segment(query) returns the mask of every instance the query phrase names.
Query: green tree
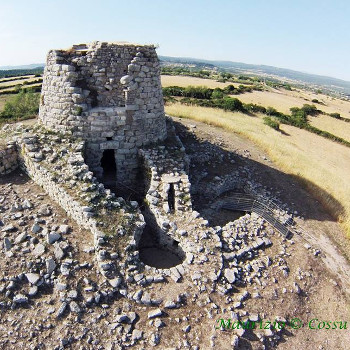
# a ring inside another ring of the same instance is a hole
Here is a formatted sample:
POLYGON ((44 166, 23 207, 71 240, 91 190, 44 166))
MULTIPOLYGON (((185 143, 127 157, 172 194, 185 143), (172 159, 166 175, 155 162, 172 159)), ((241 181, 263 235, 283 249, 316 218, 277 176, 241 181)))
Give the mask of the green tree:
POLYGON ((278 131, 280 130, 280 124, 277 120, 273 119, 272 118, 267 116, 263 118, 264 124, 265 124, 278 131))
POLYGON ((269 106, 269 107, 266 108, 266 114, 270 116, 271 115, 277 115, 278 113, 278 111, 274 108, 269 106))
POLYGON ((215 88, 211 96, 212 99, 220 99, 224 97, 224 91, 223 93, 222 89, 218 88, 215 88))
POLYGON ((300 109, 303 110, 306 114, 307 115, 311 115, 313 116, 318 114, 319 112, 316 106, 314 105, 304 104, 302 108, 300 109))
POLYGON ((27 92, 21 91, 12 99, 5 104, 4 109, 0 114, 1 118, 12 119, 10 118, 23 119, 27 119, 36 116, 39 110, 39 101, 40 97, 38 93, 27 92))

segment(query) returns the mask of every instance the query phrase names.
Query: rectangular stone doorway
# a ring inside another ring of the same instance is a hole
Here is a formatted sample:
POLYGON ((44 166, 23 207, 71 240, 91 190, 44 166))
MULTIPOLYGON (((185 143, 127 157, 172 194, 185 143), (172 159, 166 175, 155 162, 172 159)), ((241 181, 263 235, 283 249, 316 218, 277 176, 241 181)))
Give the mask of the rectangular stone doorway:
POLYGON ((101 160, 101 166, 103 170, 102 178, 102 182, 105 186, 105 187, 109 189, 113 192, 116 193, 117 170, 115 156, 115 150, 113 149, 107 149, 102 152, 104 153, 103 154, 101 160))

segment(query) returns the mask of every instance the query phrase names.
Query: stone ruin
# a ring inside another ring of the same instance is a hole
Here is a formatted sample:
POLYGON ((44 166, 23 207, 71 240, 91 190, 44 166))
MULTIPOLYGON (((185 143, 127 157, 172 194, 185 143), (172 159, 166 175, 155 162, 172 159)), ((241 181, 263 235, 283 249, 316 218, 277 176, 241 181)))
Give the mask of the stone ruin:
MULTIPOLYGON (((33 128, 19 127, 13 132, 14 140, 8 147, 13 162, 8 165, 4 164, 4 173, 13 170, 17 161, 24 171, 38 184, 81 226, 92 232, 100 271, 109 281, 110 286, 117 289, 126 288, 125 294, 131 293, 131 284, 142 285, 165 280, 166 274, 178 282, 197 264, 209 266, 204 283, 210 283, 218 279, 222 265, 220 258, 213 253, 221 247, 220 239, 213 228, 208 227, 208 222, 192 209, 188 171, 188 159, 184 148, 171 123, 166 123, 160 79, 160 64, 154 46, 96 42, 86 45, 76 45, 67 50, 53 50, 48 53, 40 102, 39 123, 33 128), (173 257, 171 265, 158 265, 154 261, 148 266, 139 259, 143 247, 152 249, 149 242, 155 242, 158 248, 164 249, 163 258, 173 257), (205 238, 208 247, 197 253, 198 233, 205 238), (138 202, 125 200, 136 192, 138 202), (118 197, 122 191, 126 198, 118 197), (141 170, 141 181, 137 176, 141 170), (18 154, 14 153, 17 146, 18 154)), ((195 280, 200 277, 197 272, 195 280)))
MULTIPOLYGON (((70 307, 72 312, 80 313, 98 303, 102 295, 106 302, 125 298, 132 304, 159 308, 149 312, 148 319, 158 317, 186 305, 186 299, 191 293, 193 301, 209 308, 208 314, 217 313, 209 296, 214 291, 228 302, 232 302, 231 294, 237 284, 252 283, 252 274, 259 276, 268 263, 257 262, 259 269, 246 268, 245 260, 259 255, 259 251, 272 244, 265 229, 266 222, 260 217, 247 215, 222 227, 213 227, 192 207, 191 186, 189 179, 189 158, 173 125, 165 116, 160 79, 160 66, 154 46, 95 42, 91 44, 77 45, 68 50, 53 50, 49 52, 45 69, 40 106, 39 124, 32 127, 25 126, 5 127, 4 132, 13 137, 0 155, 0 172, 4 174, 14 170, 18 165, 57 203, 82 227, 91 232, 99 282, 99 299, 83 295, 83 302, 70 307), (173 257, 172 263, 160 264, 155 258, 162 250, 165 258, 173 257), (128 199, 130 193, 138 192, 137 201, 128 199), (145 249, 151 249, 150 254, 141 257, 145 249), (177 283, 184 283, 184 287, 176 288, 177 283), (120 188, 126 196, 120 196, 120 188)), ((43 277, 38 277, 41 286, 49 286, 62 292, 62 285, 69 285, 71 259, 64 259, 62 254, 56 260, 57 266, 43 277)), ((143 340, 134 324, 121 339, 121 344, 131 346, 143 340)), ((227 192, 241 181, 239 175, 216 182, 217 188, 227 192)), ((35 275, 48 262, 43 245, 36 263, 28 272, 35 275)), ((56 316, 61 317, 72 301, 67 296, 56 316)), ((28 302, 28 296, 20 294, 13 298, 12 305, 28 302)), ((154 346, 160 342, 159 333, 150 336, 154 346)), ((52 240, 52 233, 48 233, 48 241, 52 240)), ((60 239, 60 235, 54 234, 55 239, 60 239)))
POLYGON ((90 168, 100 179, 103 175, 103 169, 101 164, 107 163, 107 167, 113 168, 110 163, 115 163, 116 178, 119 183, 131 184, 136 175, 137 165, 137 152, 142 146, 164 140, 166 136, 166 127, 160 77, 160 64, 154 46, 143 46, 128 44, 114 44, 95 42, 87 45, 74 45, 70 50, 53 50, 49 52, 45 69, 40 106, 39 121, 47 128, 62 132, 67 132, 86 141, 85 158, 90 168))

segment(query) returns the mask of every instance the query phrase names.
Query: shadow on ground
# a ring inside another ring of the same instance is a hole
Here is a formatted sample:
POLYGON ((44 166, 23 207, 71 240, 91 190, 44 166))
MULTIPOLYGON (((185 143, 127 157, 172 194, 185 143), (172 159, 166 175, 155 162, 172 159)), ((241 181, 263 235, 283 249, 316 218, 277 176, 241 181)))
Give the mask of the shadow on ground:
MULTIPOLYGON (((196 134, 201 134, 194 128, 188 128, 180 122, 173 121, 178 135, 186 148, 186 152, 190 157, 190 179, 192 186, 191 192, 194 208, 204 216, 206 212, 218 197, 218 193, 213 192, 211 184, 215 184, 215 177, 221 177, 239 172, 240 182, 253 181, 262 185, 266 189, 270 197, 277 197, 282 203, 286 204, 289 212, 296 212, 306 220, 327 221, 337 221, 340 216, 344 215, 344 207, 332 195, 313 183, 301 177, 284 173, 271 166, 250 158, 248 153, 242 155, 224 148, 235 148, 234 142, 229 146, 211 139, 209 135, 204 135, 205 140, 201 140, 196 134), (333 212, 338 214, 333 217, 311 193, 317 194, 317 198, 326 199, 328 203, 332 203, 333 212)), ((207 218, 212 225, 221 225, 231 221, 229 213, 220 210, 217 221, 212 218, 207 218)), ((231 215, 235 219, 244 214, 238 212, 231 215)))

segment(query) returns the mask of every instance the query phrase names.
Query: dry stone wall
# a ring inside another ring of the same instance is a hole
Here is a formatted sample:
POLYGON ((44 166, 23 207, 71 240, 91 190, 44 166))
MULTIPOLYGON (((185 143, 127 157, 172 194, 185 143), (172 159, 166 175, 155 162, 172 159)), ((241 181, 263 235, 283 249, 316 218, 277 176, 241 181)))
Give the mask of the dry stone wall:
POLYGON ((178 283, 187 275, 200 291, 215 289, 215 282, 219 279, 223 267, 222 263, 221 242, 217 230, 209 226, 208 221, 201 217, 199 213, 192 210, 192 203, 190 191, 191 185, 188 176, 188 158, 180 140, 175 134, 173 129, 169 128, 168 133, 167 145, 156 145, 139 151, 150 178, 149 185, 147 189, 146 198, 149 210, 156 220, 158 227, 158 237, 162 245, 171 248, 176 241, 186 256, 181 264, 161 272, 178 283), (172 186, 174 191, 173 198, 169 198, 172 186))
POLYGON ((3 175, 8 174, 15 170, 18 166, 18 154, 14 142, 10 141, 7 145, 1 148, 0 149, 0 175, 3 175))
POLYGON ((80 225, 91 232, 99 270, 107 279, 111 288, 129 299, 142 302, 134 297, 140 285, 163 282, 170 278, 178 283, 185 278, 190 278, 200 290, 215 289, 215 281, 219 278, 222 267, 222 257, 219 251, 221 246, 220 238, 215 230, 209 227, 207 221, 200 217, 199 213, 192 211, 189 180, 186 172, 188 161, 185 151, 178 137, 173 134, 167 141, 167 145, 155 145, 139 150, 146 170, 150 175, 149 187, 146 194, 148 212, 155 218, 161 245, 167 246, 169 250, 178 254, 173 242, 178 242, 179 247, 178 251, 184 254, 182 263, 169 269, 160 269, 148 266, 141 262, 139 255, 139 242, 147 221, 141 213, 137 202, 127 202, 123 198, 117 197, 96 180, 83 159, 84 142, 56 132, 51 132, 40 126, 25 129, 18 126, 13 137, 17 145, 21 167, 32 179, 80 225), (169 192, 172 185, 174 189, 174 206, 169 205, 169 192))
POLYGON ((103 153, 106 149, 114 151, 115 162, 117 167, 117 178, 119 182, 131 183, 136 173, 137 164, 137 150, 142 146, 165 139, 166 135, 165 117, 160 78, 160 69, 159 62, 154 45, 142 46, 130 44, 113 44, 98 42, 85 45, 77 45, 68 50, 53 50, 49 52, 45 69, 39 115, 40 122, 50 129, 63 132, 69 132, 75 137, 79 137, 87 141, 86 160, 92 171, 100 178, 103 172, 101 161, 103 153))
POLYGON ((128 204, 122 199, 118 198, 95 179, 85 163, 82 155, 84 143, 73 139, 65 138, 61 134, 51 133, 40 127, 36 127, 33 129, 17 130, 14 137, 17 143, 21 168, 56 202, 81 226, 89 230, 92 234, 99 270, 110 282, 112 287, 122 284, 122 279, 118 276, 126 274, 120 267, 123 263, 127 267, 128 263, 122 262, 124 252, 135 248, 134 242, 139 239, 144 225, 143 218, 138 211, 137 206, 128 204), (108 218, 112 223, 105 224, 108 218), (123 242, 118 240, 123 236, 123 242), (115 257, 119 257, 118 264, 115 257))

